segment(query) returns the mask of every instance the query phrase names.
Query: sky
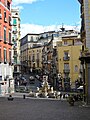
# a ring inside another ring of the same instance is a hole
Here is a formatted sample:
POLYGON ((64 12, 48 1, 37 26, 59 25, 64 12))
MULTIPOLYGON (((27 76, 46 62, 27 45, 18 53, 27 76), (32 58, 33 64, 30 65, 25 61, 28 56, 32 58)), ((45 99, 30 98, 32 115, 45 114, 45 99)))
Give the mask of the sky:
POLYGON ((40 33, 48 31, 56 30, 56 31, 61 29, 59 28, 63 25, 66 29, 72 29, 79 30, 80 28, 80 5, 78 1, 79 0, 12 0, 12 3, 13 7, 16 7, 20 9, 21 28, 21 37, 22 37, 29 33, 40 33))

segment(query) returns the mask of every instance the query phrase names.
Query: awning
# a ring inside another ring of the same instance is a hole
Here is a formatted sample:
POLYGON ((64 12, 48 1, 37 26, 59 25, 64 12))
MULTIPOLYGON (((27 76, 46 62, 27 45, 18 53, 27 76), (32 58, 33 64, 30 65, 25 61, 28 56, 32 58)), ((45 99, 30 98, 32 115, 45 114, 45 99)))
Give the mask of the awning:
POLYGON ((81 86, 76 89, 80 90, 83 90, 83 86, 81 86))

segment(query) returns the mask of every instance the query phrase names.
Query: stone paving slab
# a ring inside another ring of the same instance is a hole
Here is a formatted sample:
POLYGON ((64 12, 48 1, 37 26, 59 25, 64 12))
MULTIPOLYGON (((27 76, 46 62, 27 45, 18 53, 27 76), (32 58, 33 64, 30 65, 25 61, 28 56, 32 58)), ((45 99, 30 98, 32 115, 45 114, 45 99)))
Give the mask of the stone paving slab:
POLYGON ((65 101, 56 100, 55 102, 55 100, 41 99, 30 99, 14 98, 14 100, 12 101, 8 101, 6 97, 0 97, 0 120, 90 120, 90 108, 88 107, 82 107, 77 105, 79 104, 75 104, 75 106, 71 106, 65 101))

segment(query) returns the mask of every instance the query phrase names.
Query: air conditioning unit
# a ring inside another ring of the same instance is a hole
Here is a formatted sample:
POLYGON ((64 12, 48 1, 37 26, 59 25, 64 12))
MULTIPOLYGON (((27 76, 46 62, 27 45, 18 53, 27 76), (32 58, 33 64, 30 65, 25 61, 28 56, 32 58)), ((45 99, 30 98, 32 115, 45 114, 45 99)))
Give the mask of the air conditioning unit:
POLYGON ((2 18, 2 14, 0 12, 0 20, 2 18))

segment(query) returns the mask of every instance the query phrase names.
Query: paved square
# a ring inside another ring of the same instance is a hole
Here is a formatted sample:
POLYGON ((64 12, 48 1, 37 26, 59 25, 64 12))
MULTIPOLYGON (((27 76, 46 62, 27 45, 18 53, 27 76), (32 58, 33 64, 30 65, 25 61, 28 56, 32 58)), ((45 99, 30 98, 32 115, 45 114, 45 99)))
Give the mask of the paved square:
POLYGON ((35 99, 30 99, 14 98, 14 100, 12 101, 8 101, 7 98, 0 98, 0 120, 90 120, 90 107, 81 107, 76 104, 75 106, 70 106, 66 101, 54 100, 35 99))

